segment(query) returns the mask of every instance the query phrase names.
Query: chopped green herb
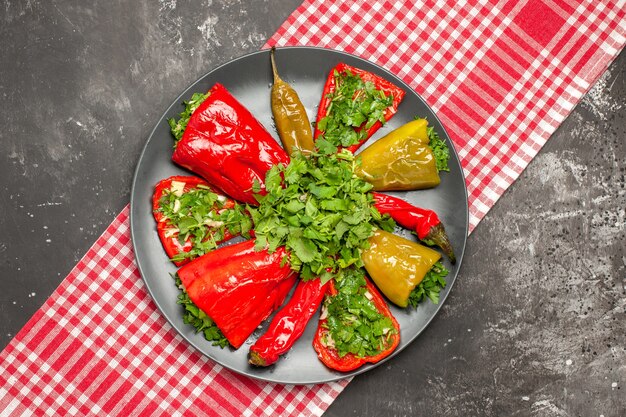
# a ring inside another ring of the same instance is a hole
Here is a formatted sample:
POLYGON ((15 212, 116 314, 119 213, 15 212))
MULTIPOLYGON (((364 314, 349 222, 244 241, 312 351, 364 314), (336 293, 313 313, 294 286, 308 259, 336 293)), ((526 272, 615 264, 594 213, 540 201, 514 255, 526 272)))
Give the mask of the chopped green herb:
POLYGON ((168 119, 171 131, 175 138, 174 148, 178 142, 182 137, 185 129, 187 125, 192 114, 198 107, 209 95, 209 93, 204 94, 200 93, 194 93, 189 101, 183 102, 185 106, 185 110, 180 113, 178 122, 173 118, 168 119))
POLYGON ((428 146, 432 151, 435 158, 436 166, 437 171, 450 171, 448 164, 449 158, 449 149, 445 141, 440 138, 438 134, 432 126, 427 126, 427 133, 429 140, 428 146))
POLYGON ((436 163, 436 167, 438 171, 450 171, 448 164, 449 158, 449 149, 446 143, 440 138, 438 134, 432 126, 428 126, 427 131, 429 139, 429 146, 433 152, 435 159, 436 163))
POLYGON ((439 300, 439 293, 446 285, 445 277, 448 275, 449 271, 445 268, 441 262, 437 262, 425 276, 421 282, 411 293, 409 297, 409 305, 416 308, 420 302, 427 298, 429 298, 434 304, 438 304, 439 300))
MULTIPOLYGON (((449 163, 449 148, 445 141, 440 138, 438 134, 432 126, 427 126, 427 133, 429 140, 428 146, 432 151, 435 158, 436 166, 437 171, 450 171, 448 161, 449 163)), ((422 117, 417 116, 415 119, 421 119, 422 117)))
POLYGON ((316 146, 321 154, 333 154, 339 146, 346 147, 356 144, 367 138, 367 131, 378 121, 385 124, 384 111, 393 104, 393 95, 386 96, 382 90, 378 90, 371 81, 364 82, 359 76, 347 70, 340 73, 335 70, 334 75, 336 88, 329 96, 331 102, 326 115, 318 122, 317 128, 324 133, 317 139, 316 146))
POLYGON ((268 247, 270 251, 285 245, 290 255, 290 266, 299 272, 302 279, 307 280, 321 276, 323 280, 329 279, 335 271, 353 265, 362 266, 359 249, 366 247, 375 227, 389 228, 396 225, 388 216, 384 217, 373 207, 373 198, 369 192, 372 186, 354 175, 356 160, 352 153, 345 150, 337 154, 328 155, 310 154, 306 157, 297 153, 293 155, 290 164, 286 166, 275 166, 268 171, 265 181, 267 195, 257 197, 260 203, 258 208, 249 208, 254 224, 257 250, 268 247))
POLYGON ((338 292, 336 296, 325 298, 324 307, 327 320, 325 326, 328 330, 324 343, 335 347, 340 357, 350 353, 360 357, 372 356, 381 352, 386 346, 391 335, 395 334, 396 330, 391 319, 379 312, 375 305, 368 297, 364 273, 362 269, 349 268, 342 271, 336 280, 335 285, 338 292))
POLYGON ((206 340, 212 342, 213 346, 219 346, 222 348, 228 346, 229 342, 223 335, 217 326, 210 317, 209 317, 193 303, 184 289, 181 281, 178 275, 174 275, 176 285, 181 291, 176 302, 184 307, 183 319, 184 323, 192 325, 196 329, 196 333, 202 332, 206 340))
POLYGON ((241 234, 248 237, 252 226, 252 221, 245 211, 245 206, 235 204, 231 207, 226 208, 224 204, 224 198, 211 191, 208 187, 201 185, 182 194, 166 189, 159 203, 159 211, 168 219, 171 229, 172 236, 176 235, 182 246, 189 239, 192 244, 192 249, 188 252, 181 252, 173 257, 172 260, 179 261, 189 258, 194 258, 204 254, 216 248, 218 243, 224 239, 227 232, 233 235, 241 234))

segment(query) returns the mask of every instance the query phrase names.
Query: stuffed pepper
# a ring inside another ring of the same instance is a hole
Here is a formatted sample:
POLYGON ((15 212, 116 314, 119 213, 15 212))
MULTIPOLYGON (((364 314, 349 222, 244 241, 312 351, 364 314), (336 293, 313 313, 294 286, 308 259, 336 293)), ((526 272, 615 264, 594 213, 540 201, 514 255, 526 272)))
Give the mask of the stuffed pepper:
POLYGON ((157 224, 157 231, 162 244, 169 258, 179 267, 191 259, 216 248, 218 244, 240 234, 248 235, 251 228, 252 222, 242 206, 236 203, 231 199, 215 193, 203 179, 192 176, 173 176, 159 182, 155 187, 152 200, 153 214, 157 224))
POLYGON ((255 251, 253 240, 249 240, 212 251, 194 260, 180 268, 178 275, 185 290, 191 301, 210 317, 235 349, 239 348, 261 322, 280 306, 295 283, 296 275, 286 263, 282 262, 286 252, 281 248, 269 254, 267 250, 255 251))
POLYGON ((264 194, 263 180, 267 171, 273 166, 280 164, 286 165, 289 159, 286 153, 261 124, 223 85, 217 83, 211 88, 207 96, 190 115, 181 138, 176 144, 172 159, 176 163, 203 177, 207 182, 235 200, 251 204, 257 203, 253 190, 260 194, 264 194))
POLYGON ((331 281, 323 306, 317 331, 314 337, 313 346, 320 360, 331 369, 344 372, 354 370, 367 363, 376 363, 390 355, 398 346, 400 339, 400 326, 391 313, 386 303, 375 287, 365 276, 362 269, 347 269, 336 281, 331 281))
POLYGON ((314 136, 317 145, 320 146, 320 140, 326 146, 342 147, 354 152, 397 112, 400 103, 404 97, 405 92, 394 84, 377 75, 348 65, 340 62, 329 74, 325 84, 318 110, 317 119, 314 136))
POLYGON ((385 231, 378 230, 369 239, 370 247, 362 252, 362 260, 369 275, 383 294, 392 302, 401 307, 407 307, 412 293, 442 256, 436 251, 425 246, 385 231))
POLYGON ((357 172, 358 175, 374 186, 374 190, 380 191, 401 190, 411 190, 431 188, 439 185, 440 180, 433 151, 429 148, 429 140, 427 132, 427 121, 423 119, 416 119, 394 130, 371 145, 360 154, 361 162, 357 172))

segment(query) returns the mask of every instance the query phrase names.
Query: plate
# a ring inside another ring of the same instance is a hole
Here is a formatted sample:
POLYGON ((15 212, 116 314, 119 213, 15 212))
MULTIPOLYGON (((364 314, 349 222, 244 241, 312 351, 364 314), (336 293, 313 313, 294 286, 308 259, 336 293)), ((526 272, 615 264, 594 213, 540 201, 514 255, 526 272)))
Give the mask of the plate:
MULTIPOLYGON (((317 324, 317 314, 309 323, 304 333, 291 350, 274 365, 267 368, 252 367, 247 361, 248 348, 264 330, 259 328, 238 350, 214 347, 182 320, 182 307, 176 303, 179 292, 171 276, 176 270, 162 249, 151 210, 151 199, 154 185, 160 180, 170 176, 190 173, 171 162, 173 138, 166 119, 177 116, 184 109, 182 102, 189 99, 194 92, 206 92, 215 82, 220 82, 260 120, 278 142, 272 119, 270 104, 270 88, 272 83, 269 50, 263 50, 231 61, 207 73, 176 98, 160 119, 148 139, 138 161, 132 186, 130 219, 132 239, 138 268, 149 292, 163 315, 179 334, 200 352, 233 371, 266 381, 289 384, 309 384, 335 381, 368 371, 384 362, 366 365, 352 372, 336 372, 324 366, 319 360, 311 344, 317 324)), ((428 118, 429 122, 450 147, 450 172, 441 174, 442 180, 439 186, 430 190, 391 193, 419 206, 436 210, 445 226, 457 256, 457 265, 444 264, 449 268, 448 284, 436 306, 426 300, 415 311, 390 307, 401 327, 401 342, 395 352, 385 360, 390 360, 412 342, 426 327, 440 309, 452 288, 462 262, 468 229, 468 209, 465 182, 458 157, 444 127, 425 101, 400 79, 379 66, 357 57, 338 51, 309 47, 287 47, 277 49, 276 57, 281 77, 295 88, 307 110, 310 121, 314 121, 326 76, 333 67, 342 62, 380 75, 404 89, 407 93, 395 116, 369 140, 373 141, 417 116, 428 118)))

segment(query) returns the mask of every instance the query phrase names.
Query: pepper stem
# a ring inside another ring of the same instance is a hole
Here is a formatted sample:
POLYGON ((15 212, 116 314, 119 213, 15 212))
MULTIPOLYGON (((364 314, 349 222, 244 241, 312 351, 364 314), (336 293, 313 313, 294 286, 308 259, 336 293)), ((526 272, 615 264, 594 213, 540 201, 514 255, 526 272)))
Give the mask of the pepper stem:
POLYGON ((262 356, 258 353, 254 351, 250 351, 249 354, 249 363, 253 365, 261 367, 265 367, 269 365, 262 356))
POLYGON ((272 46, 270 52, 271 63, 273 72, 274 82, 275 83, 276 83, 282 80, 281 79, 278 74, 277 67, 275 61, 275 51, 276 47, 272 46))
POLYGON ((445 231, 445 229, 442 223, 439 224, 432 226, 429 232, 423 240, 432 242, 432 243, 441 248, 448 257, 453 265, 456 260, 450 241, 445 231))

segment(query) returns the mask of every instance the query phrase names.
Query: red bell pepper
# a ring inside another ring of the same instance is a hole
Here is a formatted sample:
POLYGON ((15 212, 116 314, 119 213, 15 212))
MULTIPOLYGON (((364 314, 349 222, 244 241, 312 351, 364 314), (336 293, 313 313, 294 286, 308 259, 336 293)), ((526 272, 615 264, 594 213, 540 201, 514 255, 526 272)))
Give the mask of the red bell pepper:
POLYGON ((452 246, 442 223, 434 211, 417 207, 401 199, 389 195, 372 192, 375 202, 374 207, 382 214, 388 214, 399 224, 405 228, 415 231, 420 240, 429 241, 440 247, 449 258, 451 263, 455 264, 455 257, 452 246))
POLYGON ((320 278, 307 281, 300 281, 289 301, 273 318, 266 332, 250 347, 249 362, 257 366, 268 366, 278 361, 279 356, 287 352, 303 333, 307 324, 320 305, 329 284, 322 284, 320 278))
POLYGON ((209 91, 209 95, 192 114, 181 139, 177 144, 171 160, 199 175, 227 195, 241 202, 257 205, 252 190, 255 180, 261 185, 261 195, 264 191, 265 173, 273 166, 280 163, 287 165, 289 161, 288 155, 255 117, 220 84, 216 83, 209 91))
POLYGON ((191 301, 209 316, 234 348, 239 348, 261 322, 280 306, 295 283, 296 275, 287 263, 281 267, 281 262, 286 253, 282 247, 270 254, 267 250, 255 251, 254 241, 250 240, 215 250, 195 259, 179 269, 178 275, 191 301))
MULTIPOLYGON (((405 91, 394 84, 379 76, 370 72, 357 68, 351 66, 344 63, 339 63, 335 68, 330 71, 323 89, 322 97, 318 108, 317 121, 314 133, 314 139, 316 139, 324 133, 317 128, 317 125, 322 118, 326 117, 331 109, 332 95, 337 90, 336 80, 334 74, 336 70, 340 75, 348 70, 353 74, 358 76, 365 82, 372 82, 377 90, 383 91, 386 96, 393 95, 393 100, 392 105, 385 110, 384 115, 385 120, 389 121, 397 111, 400 103, 404 99, 405 91)), ((347 147, 353 153, 382 126, 381 122, 377 121, 368 129, 366 138, 354 145, 347 147)))
MULTIPOLYGON (((395 350, 399 343, 400 339, 400 325, 392 314, 383 298, 370 280, 366 278, 366 285, 368 290, 372 296, 371 300, 379 312, 391 319, 395 330, 381 352, 375 355, 363 357, 359 357, 351 353, 340 356, 335 348, 325 345, 324 340, 328 331, 325 327, 326 319, 321 319, 319 323, 318 328, 313 340, 313 346, 317 353, 320 360, 327 366, 332 369, 343 372, 354 370, 367 363, 376 363, 390 355, 395 350)), ((331 281, 326 295, 330 297, 337 295, 337 291, 334 285, 334 281, 331 281)))
MULTIPOLYGON (((155 187, 152 200, 153 215, 157 223, 157 232, 163 246, 169 258, 172 258, 180 253, 192 251, 192 243, 190 239, 186 239, 182 244, 178 238, 179 232, 175 231, 170 221, 160 210, 161 204, 161 200, 165 193, 172 191, 172 183, 183 183, 182 193, 186 193, 202 185, 210 188, 206 181, 198 177, 190 176, 172 176, 159 182, 155 187)), ((223 204, 222 209, 228 209, 233 207, 235 203, 232 199, 227 199, 223 204)), ((223 239, 216 243, 222 242, 230 239, 234 236, 227 230, 225 230, 223 239)), ((189 262, 189 258, 183 260, 173 261, 177 267, 189 262)))

